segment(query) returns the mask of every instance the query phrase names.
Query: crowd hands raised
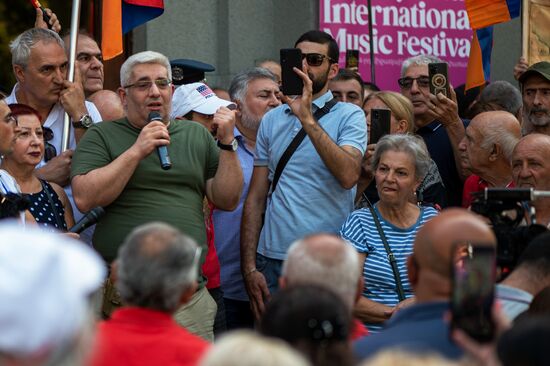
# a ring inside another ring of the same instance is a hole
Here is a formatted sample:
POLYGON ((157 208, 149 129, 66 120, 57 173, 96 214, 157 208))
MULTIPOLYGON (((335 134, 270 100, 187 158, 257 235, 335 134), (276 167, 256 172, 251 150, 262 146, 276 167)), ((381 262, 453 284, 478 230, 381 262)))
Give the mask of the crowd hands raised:
MULTIPOLYGON (((104 73, 101 51, 92 36, 79 32, 74 82, 68 82, 68 36, 60 38, 61 27, 55 14, 48 9, 49 25, 37 8, 35 27, 22 33, 10 45, 17 84, 0 105, 0 187, 2 222, 0 226, 0 277, 16 279, 0 287, 0 324, 9 324, 0 334, 0 364, 143 365, 286 365, 481 364, 494 365, 547 364, 543 340, 549 337, 550 233, 541 234, 526 247, 515 266, 496 284, 493 314, 496 335, 484 344, 452 324, 453 268, 457 266, 456 248, 467 251, 472 242, 496 249, 497 239, 486 218, 471 212, 472 194, 487 188, 530 188, 550 192, 550 62, 528 65, 523 57, 512 71, 520 89, 505 81, 495 81, 476 93, 450 88, 447 93, 430 94, 428 64, 442 61, 427 54, 406 59, 396 83, 401 92, 381 91, 354 72, 338 68, 339 47, 330 35, 316 30, 301 34, 294 46, 303 52, 302 66, 293 70, 303 82, 302 95, 283 95, 280 90, 281 68, 270 59, 235 75, 227 91, 204 84, 205 65, 191 60, 169 60, 159 52, 145 51, 129 57, 121 67, 118 91, 103 90, 104 73), (106 215, 80 235, 66 231, 97 205, 105 208, 106 215), (60 151, 64 112, 71 118, 69 150, 60 151), (374 138, 381 110, 390 111, 387 134, 374 138), (172 167, 160 167, 161 148, 166 146, 172 167), (31 313, 22 303, 35 303, 31 313), (150 122, 152 111, 161 117, 150 122)), ((550 225, 550 199, 538 198, 530 204, 535 209, 522 224, 550 225)))

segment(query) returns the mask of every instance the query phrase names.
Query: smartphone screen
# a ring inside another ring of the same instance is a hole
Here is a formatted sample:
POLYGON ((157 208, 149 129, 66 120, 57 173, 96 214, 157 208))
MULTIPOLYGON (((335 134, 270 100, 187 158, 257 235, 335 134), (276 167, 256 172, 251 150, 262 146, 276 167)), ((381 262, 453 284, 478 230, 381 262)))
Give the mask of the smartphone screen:
POLYGON ((378 142, 380 138, 390 133, 391 115, 391 111, 387 109, 372 109, 370 112, 371 128, 369 140, 369 144, 374 144, 378 142))
POLYGON ((303 82, 299 75, 294 72, 293 67, 297 67, 298 69, 302 69, 302 54, 300 49, 294 48, 288 49, 280 49, 280 62, 282 70, 282 93, 285 95, 301 95, 303 90, 303 82))
POLYGON ((346 52, 346 69, 351 69, 349 70, 357 71, 358 70, 359 62, 359 50, 348 49, 346 52))
POLYGON ((429 63, 428 66, 430 85, 430 93, 436 95, 439 93, 441 93, 447 97, 449 97, 448 67, 447 63, 429 63))
POLYGON ((496 255, 494 247, 481 244, 469 244, 455 245, 454 249, 455 259, 452 267, 453 283, 451 307, 452 311, 452 328, 459 328, 466 332, 469 336, 480 342, 488 342, 494 339, 495 333, 495 327, 492 318, 492 307, 494 299, 494 289, 496 277, 496 255))

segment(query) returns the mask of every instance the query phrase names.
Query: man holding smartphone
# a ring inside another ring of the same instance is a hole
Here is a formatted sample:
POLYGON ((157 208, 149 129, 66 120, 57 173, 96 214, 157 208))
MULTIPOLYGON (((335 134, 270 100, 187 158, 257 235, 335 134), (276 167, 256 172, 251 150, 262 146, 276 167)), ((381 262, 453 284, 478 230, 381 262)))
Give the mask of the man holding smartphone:
POLYGON ((301 35, 295 45, 302 53, 302 69, 294 68, 294 72, 302 79, 304 86, 301 95, 292 97, 285 95, 281 98, 286 103, 270 111, 263 117, 258 134, 254 167, 249 193, 245 203, 241 228, 241 268, 254 315, 259 318, 264 309, 264 303, 277 288, 277 281, 289 246, 296 239, 317 232, 336 232, 353 208, 355 186, 359 177, 361 160, 366 146, 366 126, 363 111, 357 106, 347 103, 337 103, 319 120, 313 117, 317 110, 332 104, 332 94, 328 89, 328 82, 338 74, 339 49, 334 39, 327 33, 314 30, 301 35), (276 186, 272 186, 277 165, 288 146, 302 128, 307 136, 298 146, 282 172, 276 186))
POLYGON ((402 94, 412 102, 415 121, 416 131, 425 141, 431 157, 436 163, 447 192, 447 201, 450 206, 461 206, 463 183, 468 174, 463 171, 461 164, 458 146, 465 134, 465 122, 459 118, 455 92, 451 87, 448 88, 449 98, 441 93, 436 95, 430 94, 429 64, 442 63, 437 57, 429 55, 418 55, 403 61, 401 77, 398 81, 402 94))

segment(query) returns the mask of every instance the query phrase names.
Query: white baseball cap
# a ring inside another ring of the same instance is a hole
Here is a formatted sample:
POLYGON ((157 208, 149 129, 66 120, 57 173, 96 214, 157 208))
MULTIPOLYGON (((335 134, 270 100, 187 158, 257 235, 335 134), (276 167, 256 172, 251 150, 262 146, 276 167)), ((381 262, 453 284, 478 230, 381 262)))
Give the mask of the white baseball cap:
POLYGON ((171 119, 183 116, 192 111, 207 115, 213 115, 221 107, 227 107, 230 105, 235 105, 232 102, 218 98, 214 92, 204 83, 194 83, 190 84, 182 85, 175 90, 172 99, 172 106, 171 119))
POLYGON ((62 234, 43 231, 37 226, 23 228, 15 222, 7 222, 0 223, 0 352, 19 357, 29 357, 37 352, 52 351, 71 342, 83 326, 89 311, 89 296, 100 287, 106 275, 106 266, 100 257, 87 245, 62 234))

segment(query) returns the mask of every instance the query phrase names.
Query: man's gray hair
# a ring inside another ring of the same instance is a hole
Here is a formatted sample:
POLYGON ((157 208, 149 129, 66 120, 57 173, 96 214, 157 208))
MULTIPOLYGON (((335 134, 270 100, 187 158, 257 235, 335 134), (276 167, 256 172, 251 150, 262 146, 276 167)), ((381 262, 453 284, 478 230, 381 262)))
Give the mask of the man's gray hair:
MULTIPOLYGON (((518 142, 519 142, 520 136, 516 136, 513 131, 507 128, 507 124, 496 123, 492 123, 490 128, 483 128, 483 139, 479 146, 485 150, 491 151, 493 145, 498 143, 501 147, 503 151, 503 154, 507 161, 511 161, 513 151, 518 142)), ((492 113, 490 112, 484 112, 487 113, 492 113)))
POLYGON ((247 91, 249 83, 254 80, 259 79, 269 79, 277 83, 277 80, 275 75, 267 69, 258 67, 255 67, 239 73, 232 80, 228 92, 230 96, 231 101, 236 102, 237 100, 244 101, 247 91))
POLYGON ((145 51, 133 55, 128 58, 121 67, 120 72, 120 81, 122 87, 128 85, 129 80, 134 67, 141 64, 159 64, 165 67, 167 71, 167 76, 169 80, 172 80, 172 76, 171 67, 168 58, 162 54, 154 51, 145 51))
POLYGON ((376 146, 372 162, 372 167, 373 171, 376 171, 380 161, 382 154, 388 151, 403 152, 409 155, 413 160, 415 167, 415 177, 418 181, 422 181, 426 175, 429 169, 431 163, 431 159, 426 146, 422 138, 416 135, 408 134, 391 134, 385 136, 379 140, 376 146))
POLYGON ((414 56, 407 59, 403 62, 401 70, 401 76, 403 77, 409 67, 414 66, 427 65, 430 63, 441 63, 445 61, 443 61, 437 57, 432 55, 425 54, 421 54, 421 55, 414 56))
POLYGON ((62 40, 57 33, 49 29, 37 28, 32 28, 25 31, 15 38, 9 45, 12 56, 12 65, 18 65, 24 68, 28 65, 28 61, 30 56, 31 50, 38 42, 42 42, 46 43, 55 42, 64 50, 65 48, 62 40))
POLYGON ((522 107, 522 96, 518 88, 517 88, 507 81, 500 80, 491 83, 486 86, 481 93, 479 101, 491 104, 495 104, 504 110, 518 117, 522 107))
POLYGON ((351 310, 356 298, 358 284, 361 274, 358 254, 351 244, 336 236, 314 235, 293 242, 289 248, 287 257, 282 268, 282 276, 286 278, 288 285, 318 285, 327 288, 337 294, 351 310), (324 250, 317 250, 320 246, 309 245, 315 241, 324 243, 324 250), (337 240, 342 245, 337 245, 333 240, 337 240))
POLYGON ((132 305, 171 313, 178 308, 182 294, 190 288, 197 281, 198 269, 197 246, 193 240, 168 224, 157 222, 153 222, 138 227, 128 235, 118 254, 117 281, 116 285, 124 302, 132 305))

